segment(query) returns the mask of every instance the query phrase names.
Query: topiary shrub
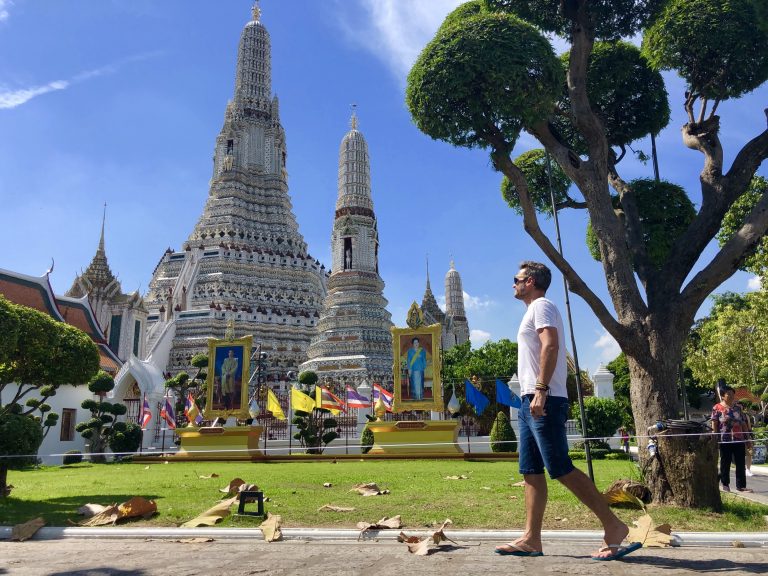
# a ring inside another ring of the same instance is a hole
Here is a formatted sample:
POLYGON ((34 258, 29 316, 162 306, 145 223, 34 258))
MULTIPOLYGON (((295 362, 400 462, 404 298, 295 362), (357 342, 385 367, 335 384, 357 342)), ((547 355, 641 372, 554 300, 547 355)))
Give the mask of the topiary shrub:
POLYGON ((517 441, 516 436, 507 416, 503 411, 499 411, 492 426, 490 434, 490 445, 492 452, 517 452, 517 441))
POLYGON ((622 451, 613 451, 605 455, 605 460, 628 460, 631 458, 630 454, 626 453, 622 451))
POLYGON ((109 446, 111 451, 114 452, 117 459, 121 459, 128 454, 136 452, 141 444, 142 436, 142 430, 138 424, 130 422, 117 422, 112 427, 112 432, 109 438, 109 446))
POLYGON ((362 432, 360 437, 361 451, 364 454, 366 454, 372 449, 374 441, 374 435, 371 429, 367 426, 365 426, 362 432))
POLYGON ((15 469, 34 464, 38 461, 36 457, 19 458, 13 456, 19 456, 36 454, 43 440, 43 432, 39 423, 28 417, 13 413, 6 413, 0 417, 0 455, 11 457, 0 458, 0 498, 4 497, 11 493, 7 483, 7 469, 15 469))
POLYGON ((83 461, 83 454, 78 450, 73 449, 66 452, 63 458, 63 465, 68 466, 66 465, 78 464, 83 461))

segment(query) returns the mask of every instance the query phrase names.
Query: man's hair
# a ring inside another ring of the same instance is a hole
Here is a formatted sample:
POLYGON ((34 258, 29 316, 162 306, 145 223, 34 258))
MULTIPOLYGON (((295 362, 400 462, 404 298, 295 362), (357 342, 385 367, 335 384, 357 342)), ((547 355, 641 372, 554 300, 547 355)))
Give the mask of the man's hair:
POLYGON ((545 292, 549 287, 551 283, 551 271, 547 266, 541 263, 533 261, 525 261, 520 264, 520 269, 525 271, 526 275, 534 280, 534 285, 538 288, 545 292))
POLYGON ((418 342, 420 343, 420 341, 418 337, 414 337, 411 341, 411 343, 418 342))

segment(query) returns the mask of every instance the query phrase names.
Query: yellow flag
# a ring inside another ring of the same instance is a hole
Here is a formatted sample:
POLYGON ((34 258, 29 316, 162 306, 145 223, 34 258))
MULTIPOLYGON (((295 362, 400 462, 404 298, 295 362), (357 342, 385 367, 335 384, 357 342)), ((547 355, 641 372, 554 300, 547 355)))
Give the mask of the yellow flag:
POLYGON ((315 402, 311 397, 295 388, 291 388, 291 409, 311 413, 315 406, 315 402))
POLYGON ((274 417, 280 420, 287 420, 277 398, 272 390, 268 388, 267 393, 267 410, 272 413, 273 417, 274 417))

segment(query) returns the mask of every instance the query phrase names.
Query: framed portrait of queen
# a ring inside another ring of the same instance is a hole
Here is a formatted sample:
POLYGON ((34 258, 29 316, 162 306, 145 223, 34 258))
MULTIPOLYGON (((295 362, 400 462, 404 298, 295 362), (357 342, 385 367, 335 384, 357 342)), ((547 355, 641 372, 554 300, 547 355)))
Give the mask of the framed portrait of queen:
POLYGON ((227 418, 231 416, 242 419, 248 418, 248 385, 250 373, 250 362, 252 343, 252 335, 241 339, 229 340, 209 339, 209 343, 206 406, 204 412, 204 417, 209 420, 218 417, 227 418))
POLYGON ((394 372, 393 377, 394 389, 393 412, 413 410, 443 411, 441 376, 440 372, 441 328, 440 323, 427 326, 419 326, 415 328, 391 328, 393 344, 394 372))

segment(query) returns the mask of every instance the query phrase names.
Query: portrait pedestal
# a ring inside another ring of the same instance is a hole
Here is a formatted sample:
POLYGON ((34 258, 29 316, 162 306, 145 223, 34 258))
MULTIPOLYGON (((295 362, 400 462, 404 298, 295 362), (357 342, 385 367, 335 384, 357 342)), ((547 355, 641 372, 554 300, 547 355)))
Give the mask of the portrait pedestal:
POLYGON ((263 426, 241 426, 239 427, 204 427, 200 428, 188 427, 176 430, 182 442, 178 451, 174 456, 174 459, 214 460, 226 459, 231 460, 243 459, 248 460, 255 456, 262 456, 263 452, 259 447, 263 426))
POLYGON ((415 455, 436 454, 462 454, 463 450, 458 446, 458 437, 459 429, 458 422, 454 420, 447 421, 427 421, 369 422, 367 427, 373 432, 374 442, 372 449, 367 453, 372 455, 381 454, 415 455))

